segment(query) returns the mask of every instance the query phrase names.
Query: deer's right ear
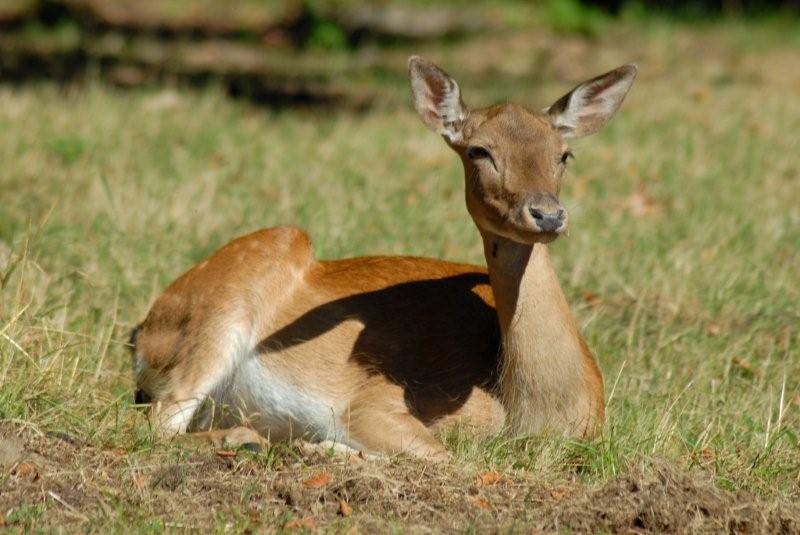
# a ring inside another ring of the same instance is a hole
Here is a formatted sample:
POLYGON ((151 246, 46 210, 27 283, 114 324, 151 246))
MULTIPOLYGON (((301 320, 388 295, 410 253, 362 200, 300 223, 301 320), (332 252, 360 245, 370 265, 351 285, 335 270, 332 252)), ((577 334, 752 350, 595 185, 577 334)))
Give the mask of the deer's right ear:
POLYGON ((415 109, 426 125, 432 130, 443 136, 451 143, 457 143, 461 138, 463 125, 467 115, 467 110, 462 100, 459 86, 455 80, 442 70, 432 63, 418 56, 411 56, 408 63, 412 96, 415 109))

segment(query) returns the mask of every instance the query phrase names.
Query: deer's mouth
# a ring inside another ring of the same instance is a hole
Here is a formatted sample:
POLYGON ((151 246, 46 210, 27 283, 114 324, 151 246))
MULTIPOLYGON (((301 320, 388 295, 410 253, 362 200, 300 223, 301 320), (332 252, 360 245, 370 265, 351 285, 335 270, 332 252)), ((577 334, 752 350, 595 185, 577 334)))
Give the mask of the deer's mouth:
POLYGON ((549 243, 555 240, 562 235, 563 231, 532 231, 527 234, 526 239, 522 240, 523 242, 528 244, 541 243, 549 243))
POLYGON ((515 224, 509 223, 493 230, 497 234, 505 237, 515 242, 523 244, 550 243, 566 232, 566 225, 562 228, 555 231, 543 231, 538 228, 531 225, 519 224, 515 224))

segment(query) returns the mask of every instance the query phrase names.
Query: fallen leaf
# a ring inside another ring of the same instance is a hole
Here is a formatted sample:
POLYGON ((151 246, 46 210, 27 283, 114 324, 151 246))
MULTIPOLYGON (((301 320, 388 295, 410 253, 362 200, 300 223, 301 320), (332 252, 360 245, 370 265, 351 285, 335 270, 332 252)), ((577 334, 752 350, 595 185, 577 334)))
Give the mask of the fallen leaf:
POLYGON ((353 511, 351 506, 343 499, 339 499, 339 513, 344 517, 350 517, 353 511))
POLYGON ((732 365, 736 368, 743 372, 750 375, 754 375, 757 373, 757 369, 747 360, 743 358, 737 357, 732 358, 732 365))
POLYGON ((3 513, 0 513, 0 527, 2 527, 6 526, 6 519, 3 513))
POLYGON ((720 335, 722 331, 722 327, 719 324, 715 323, 710 323, 705 326, 705 332, 711 336, 716 336, 720 335))
POLYGON ((476 496, 472 497, 468 497, 468 502, 475 507, 486 510, 490 510, 490 505, 488 501, 484 497, 480 496, 476 496))
POLYGON ((9 468, 9 469, 24 458, 24 445, 21 440, 14 437, 5 437, 0 443, 0 467, 9 468))
POLYGON ((39 476, 39 472, 37 467, 35 464, 26 461, 19 464, 14 471, 14 474, 19 478, 28 480, 33 481, 37 480, 39 476))
POLYGON ((800 393, 799 393, 794 396, 792 403, 796 406, 800 407, 800 393))
POLYGON ((332 479, 328 473, 324 472, 321 472, 307 480, 302 483, 307 488, 314 489, 323 487, 330 483, 332 479))
POLYGON ((300 529, 304 528, 309 529, 316 529, 316 520, 312 517, 306 517, 301 519, 295 519, 291 520, 284 525, 284 529, 300 529))
POLYGON ((479 486, 484 486, 484 487, 496 485, 504 480, 504 477, 499 473, 495 471, 489 471, 477 474, 477 482, 479 486))
POLYGON ((600 296, 596 293, 592 292, 588 290, 581 290, 581 296, 584 301, 591 306, 594 307, 598 306, 602 300, 600 296))
POLYGON ((709 263, 713 261, 716 257, 718 253, 718 249, 713 247, 704 248, 701 252, 701 258, 704 262, 709 263))
POLYGON ((554 500, 559 501, 566 497, 570 495, 571 491, 566 488, 557 488, 550 491, 551 496, 554 500))
POLYGON ((226 159, 224 155, 218 152, 213 152, 209 157, 210 162, 215 165, 217 166, 221 166, 225 164, 226 163, 226 159))
POLYGON ((762 124, 761 125, 759 121, 753 121, 748 125, 748 129, 750 133, 757 135, 762 135, 765 131, 762 124))
POLYGON ((661 211, 661 206, 650 197, 643 186, 639 186, 635 192, 629 196, 626 202, 626 205, 629 211, 634 217, 639 218, 660 213, 661 211))
POLYGON ((231 450, 216 450, 216 455, 222 458, 231 458, 236 456, 238 452, 231 450))
POLYGON ((703 103, 710 99, 710 93, 707 88, 698 88, 692 91, 691 95, 694 100, 699 103, 703 103))

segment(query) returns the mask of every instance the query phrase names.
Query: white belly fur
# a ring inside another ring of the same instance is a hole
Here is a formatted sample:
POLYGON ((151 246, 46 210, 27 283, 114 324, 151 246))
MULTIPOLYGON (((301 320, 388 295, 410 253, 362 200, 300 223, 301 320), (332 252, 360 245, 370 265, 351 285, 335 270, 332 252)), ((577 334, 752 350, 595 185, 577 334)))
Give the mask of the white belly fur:
POLYGON ((284 440, 294 438, 305 438, 318 441, 327 440, 342 442, 345 438, 345 433, 339 424, 338 416, 340 411, 332 403, 301 385, 290 382, 270 368, 261 358, 251 355, 242 362, 228 382, 224 398, 216 400, 228 406, 243 422, 251 425, 265 436, 275 440, 284 440))

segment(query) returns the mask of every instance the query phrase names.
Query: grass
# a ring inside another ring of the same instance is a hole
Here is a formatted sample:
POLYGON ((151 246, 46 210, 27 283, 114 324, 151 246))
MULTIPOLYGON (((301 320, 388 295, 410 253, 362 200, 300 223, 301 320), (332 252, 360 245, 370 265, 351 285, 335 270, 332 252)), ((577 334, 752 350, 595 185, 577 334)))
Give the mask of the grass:
MULTIPOLYGON (((599 42, 526 33, 481 37, 446 49, 430 46, 421 49, 459 78, 468 104, 508 98, 537 107, 549 103, 579 80, 626 61, 638 61, 642 74, 618 116, 604 133, 572 145, 576 155, 562 197, 571 210, 572 234, 551 246, 557 270, 585 336, 598 357, 607 382, 608 416, 603 437, 586 443, 534 437, 478 439, 456 429, 442 437, 456 456, 450 466, 432 468, 404 458, 350 470, 279 444, 262 455, 242 455, 232 462, 153 441, 144 414, 132 407, 132 379, 125 338, 166 283, 235 236, 270 225, 293 224, 308 229, 322 259, 376 253, 424 255, 482 263, 480 241, 463 205, 461 169, 456 157, 412 115, 402 76, 406 49, 386 53, 386 73, 376 107, 362 114, 332 110, 269 110, 226 98, 217 88, 117 90, 94 82, 63 88, 44 83, 0 89, 0 421, 42 448, 53 447, 52 459, 83 473, 75 491, 53 490, 69 508, 37 491, 22 492, 18 476, 0 472, 0 522, 22 529, 51 528, 65 520, 77 529, 158 532, 189 526, 241 530, 256 525, 278 527, 313 516, 319 529, 474 529, 509 526, 538 513, 527 506, 533 490, 561 484, 591 492, 635 473, 658 474, 660 464, 713 481, 715 491, 754 496, 768 504, 800 499, 800 146, 795 132, 800 116, 800 101, 790 96, 800 82, 797 41, 760 34, 756 52, 742 45, 741 23, 733 29, 657 26, 644 33, 613 26, 599 42), (456 505, 475 474, 486 469, 507 474, 509 486, 492 497, 493 517, 484 518, 480 501, 460 516, 456 505), (343 478, 337 494, 292 497, 290 482, 302 481, 321 466, 343 478), (345 495, 358 507, 353 518, 335 517, 336 500, 345 495), (432 486, 424 492, 403 478, 413 472, 432 486), (254 502, 266 504, 256 523, 252 515, 254 502), (68 434, 72 451, 52 433, 68 434)), ((41 468, 41 480, 58 485, 60 470, 41 468)))

